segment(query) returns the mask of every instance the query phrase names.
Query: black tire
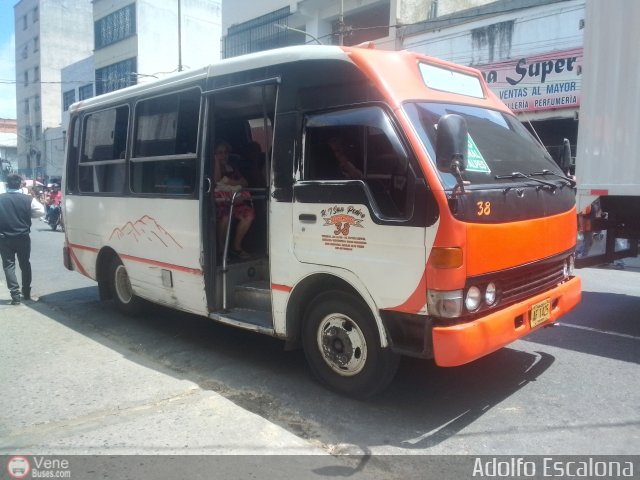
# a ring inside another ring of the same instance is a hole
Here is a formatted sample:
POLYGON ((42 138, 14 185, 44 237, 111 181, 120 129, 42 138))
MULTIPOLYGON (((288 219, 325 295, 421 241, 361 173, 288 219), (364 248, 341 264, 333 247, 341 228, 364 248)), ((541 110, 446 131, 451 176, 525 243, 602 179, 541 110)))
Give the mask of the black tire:
POLYGON ((55 222, 50 223, 50 228, 54 231, 56 231, 58 226, 58 222, 57 221, 55 222))
POLYGON ((393 379, 399 363, 399 356, 387 348, 382 348, 376 323, 369 309, 363 301, 356 296, 337 291, 329 291, 318 296, 309 306, 306 312, 302 329, 302 343, 309 366, 318 379, 334 391, 353 397, 363 399, 368 398, 382 391, 393 379))
POLYGON ((119 311, 128 315, 136 315, 142 310, 143 302, 140 298, 134 295, 129 279, 128 274, 121 260, 116 255, 112 259, 109 272, 109 285, 114 302, 119 311))

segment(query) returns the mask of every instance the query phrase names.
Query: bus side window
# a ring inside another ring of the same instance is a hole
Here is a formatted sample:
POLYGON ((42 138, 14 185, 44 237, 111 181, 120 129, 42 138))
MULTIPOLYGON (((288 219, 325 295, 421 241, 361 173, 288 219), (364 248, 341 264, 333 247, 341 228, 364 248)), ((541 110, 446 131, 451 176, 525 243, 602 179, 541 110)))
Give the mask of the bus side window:
POLYGON ((304 132, 305 153, 304 160, 304 180, 363 180, 375 201, 377 209, 382 216, 396 218, 406 218, 409 214, 407 206, 409 168, 407 155, 386 113, 380 107, 364 107, 344 110, 334 111, 307 117, 304 132))
POLYGON ((129 109, 127 105, 94 112, 85 116, 82 140, 82 153, 79 165, 79 187, 81 192, 88 193, 98 192, 111 193, 123 193, 125 184, 125 160, 120 157, 120 152, 126 149, 128 126, 129 109))
POLYGON ((71 120, 68 132, 69 137, 67 157, 66 176, 66 193, 74 193, 77 188, 78 155, 79 153, 79 124, 78 117, 74 116, 71 120))
POLYGON ((132 159, 130 168, 131 178, 131 188, 133 192, 145 194, 172 195, 192 195, 195 191, 197 167, 196 157, 197 151, 197 141, 200 101, 200 89, 190 89, 185 91, 148 99, 141 101, 136 105, 132 159))

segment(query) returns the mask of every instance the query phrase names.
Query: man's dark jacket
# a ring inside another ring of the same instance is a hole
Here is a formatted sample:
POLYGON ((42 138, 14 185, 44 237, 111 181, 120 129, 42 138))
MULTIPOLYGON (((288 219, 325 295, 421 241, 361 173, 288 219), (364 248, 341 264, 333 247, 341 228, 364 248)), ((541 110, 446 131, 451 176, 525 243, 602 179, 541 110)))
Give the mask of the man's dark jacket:
POLYGON ((9 237, 14 237, 22 235, 27 235, 30 233, 31 221, 31 211, 32 197, 21 193, 5 193, 0 195, 0 234, 9 237))

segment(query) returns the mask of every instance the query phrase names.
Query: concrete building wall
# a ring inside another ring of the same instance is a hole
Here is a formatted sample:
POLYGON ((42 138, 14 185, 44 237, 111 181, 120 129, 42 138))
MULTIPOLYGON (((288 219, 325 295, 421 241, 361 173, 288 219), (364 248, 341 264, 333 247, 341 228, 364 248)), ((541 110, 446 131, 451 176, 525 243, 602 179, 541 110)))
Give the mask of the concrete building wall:
POLYGON ((497 15, 469 19, 463 23, 448 26, 440 24, 435 28, 413 35, 404 37, 403 48, 465 65, 475 65, 493 62, 553 51, 581 47, 584 40, 580 28, 580 20, 584 18, 584 0, 572 0, 572 1, 552 3, 526 9, 517 9, 497 15), (504 40, 481 42, 474 41, 473 30, 490 27, 505 22, 513 22, 513 28, 504 40))
POLYGON ((495 0, 436 0, 437 7, 435 9, 436 16, 442 16, 470 9, 495 2, 495 0))
POLYGON ((146 83, 179 70, 194 69, 220 59, 220 44, 222 13, 222 0, 180 0, 180 42, 178 26, 178 0, 96 0, 94 4, 93 23, 129 5, 135 5, 135 34, 94 51, 94 62, 96 70, 130 59, 135 59, 135 72, 132 76, 133 83, 146 83))
POLYGON ((518 116, 528 128, 534 130, 554 159, 559 159, 567 138, 574 149, 576 141, 581 96, 583 47, 583 22, 585 15, 585 0, 501 0, 447 16, 432 19, 420 25, 407 26, 402 30, 404 48, 457 63, 476 67, 483 73, 491 90, 518 116))
POLYGON ((44 157, 46 160, 46 170, 48 178, 55 177, 61 177, 63 172, 65 149, 66 128, 61 126, 58 127, 45 129, 43 133, 44 149, 44 157))
MULTIPOLYGON (((305 41, 309 43, 314 43, 313 37, 318 38, 322 44, 333 44, 332 32, 334 23, 339 19, 342 4, 346 27, 350 27, 349 16, 357 14, 382 4, 389 4, 389 16, 380 20, 380 26, 392 26, 396 24, 398 0, 334 0, 302 0, 298 1, 284 0, 266 0, 258 3, 251 0, 236 0, 223 3, 223 35, 227 34, 228 27, 249 21, 288 6, 291 14, 287 21, 288 26, 305 31, 309 36, 305 41)), ((381 49, 397 49, 395 28, 390 28, 388 34, 382 37, 373 35, 376 46, 381 49)), ((419 0, 423 2, 431 0, 419 0)))
MULTIPOLYGON (((259 17, 284 7, 289 6, 293 12, 297 9, 297 0, 261 0, 258 2, 254 0, 226 0, 222 2, 222 27, 224 35, 229 27, 236 24, 242 23, 251 19, 259 17)), ((314 3, 327 3, 317 1, 314 3)))
POLYGON ((45 156, 44 129, 60 126, 61 118, 61 104, 60 100, 61 70, 64 66, 90 55, 93 47, 91 13, 92 5, 90 0, 22 0, 14 6, 14 14, 16 37, 16 88, 18 139, 18 161, 20 170, 27 175, 45 175, 48 160, 45 156), (27 128, 31 129, 31 138, 27 133, 27 128))
POLYGON ((80 101, 80 95, 79 93, 81 88, 90 85, 92 86, 92 92, 91 96, 95 96, 94 71, 93 55, 77 62, 73 63, 62 69, 61 73, 62 83, 59 93, 59 101, 63 107, 61 117, 60 124, 65 131, 69 121, 69 109, 65 110, 63 100, 65 92, 74 91, 74 101, 80 101))
POLYGON ((0 168, 4 170, 8 166, 13 170, 17 169, 17 139, 16 120, 12 119, 0 119, 0 168))
POLYGON ((487 13, 487 9, 476 10, 469 19, 453 16, 449 19, 444 19, 427 22, 421 27, 423 31, 404 37, 403 45, 406 49, 465 65, 475 66, 494 78, 488 78, 490 87, 517 113, 526 113, 527 120, 542 120, 550 118, 575 118, 579 109, 581 76, 580 71, 583 41, 582 21, 585 13, 585 0, 555 1, 518 0, 511 2, 499 2, 494 5, 496 11, 487 13), (504 77, 520 80, 521 72, 531 67, 534 75, 539 67, 536 62, 560 62, 567 66, 565 56, 573 59, 572 69, 569 73, 565 67, 560 74, 553 73, 545 81, 540 74, 528 77, 531 81, 514 86, 505 83, 504 77), (569 86, 570 90, 564 98, 567 102, 550 109, 547 92, 553 76, 560 89, 569 86), (524 59, 522 65, 518 66, 520 59, 524 59), (505 74, 505 70, 511 70, 511 74, 505 74))
POLYGON ((137 0, 138 30, 138 72, 146 74, 156 74, 160 72, 177 72, 181 56, 182 70, 195 69, 217 61, 220 57, 221 18, 222 12, 221 1, 193 0, 181 0, 180 15, 181 19, 180 42, 178 35, 178 17, 177 2, 160 2, 156 0, 137 0))

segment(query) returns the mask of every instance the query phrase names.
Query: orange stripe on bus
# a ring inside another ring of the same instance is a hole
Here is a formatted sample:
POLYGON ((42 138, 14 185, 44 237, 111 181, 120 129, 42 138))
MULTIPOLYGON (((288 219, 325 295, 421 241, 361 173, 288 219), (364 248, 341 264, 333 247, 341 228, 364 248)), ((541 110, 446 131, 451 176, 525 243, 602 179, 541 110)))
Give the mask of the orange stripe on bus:
POLYGON ((70 245, 69 246, 69 253, 73 261, 82 275, 89 277, 90 277, 88 273, 84 268, 79 260, 73 251, 70 245))
POLYGON ((69 247, 87 251, 98 252, 98 249, 96 248, 85 246, 71 243, 67 243, 69 247))
POLYGON ((291 292, 293 288, 293 287, 285 285, 277 284, 272 283, 271 286, 272 290, 277 290, 287 292, 291 292))
MULTIPOLYGON (((144 258, 125 254, 118 255, 123 259, 125 259, 138 262, 156 266, 187 273, 199 275, 202 275, 202 270, 168 263, 144 258)), ((68 247, 73 248, 94 252, 98 252, 98 249, 91 247, 75 244, 69 244, 68 247)))

